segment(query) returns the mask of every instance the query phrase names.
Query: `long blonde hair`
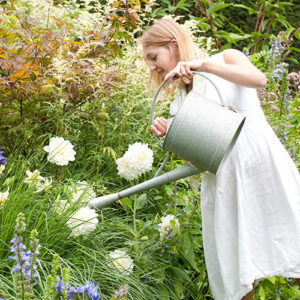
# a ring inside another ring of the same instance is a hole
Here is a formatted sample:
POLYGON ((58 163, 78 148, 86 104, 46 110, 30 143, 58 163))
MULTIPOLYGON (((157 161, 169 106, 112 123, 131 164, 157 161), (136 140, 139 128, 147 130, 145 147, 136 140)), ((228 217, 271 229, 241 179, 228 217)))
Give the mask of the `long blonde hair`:
MULTIPOLYGON (((204 58, 207 57, 207 54, 199 49, 195 44, 190 36, 181 25, 171 19, 161 19, 155 21, 154 24, 147 29, 138 40, 138 41, 143 47, 152 46, 152 45, 170 47, 170 42, 175 39, 177 41, 178 45, 179 61, 186 61, 204 58)), ((160 85, 163 80, 159 74, 154 71, 150 71, 150 83, 156 87, 160 85)), ((169 88, 166 88, 167 93, 169 88)))

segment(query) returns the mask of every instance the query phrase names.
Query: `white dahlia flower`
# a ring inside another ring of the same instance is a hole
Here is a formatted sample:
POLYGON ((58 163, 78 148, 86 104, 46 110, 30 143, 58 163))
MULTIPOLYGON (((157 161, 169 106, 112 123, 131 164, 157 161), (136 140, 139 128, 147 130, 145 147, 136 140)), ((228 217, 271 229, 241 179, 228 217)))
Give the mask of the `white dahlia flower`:
POLYGON ((116 161, 118 169, 118 174, 128 180, 132 180, 138 178, 138 176, 152 169, 153 159, 153 150, 149 149, 147 144, 143 144, 138 142, 131 145, 129 145, 128 149, 122 157, 117 159, 116 161))
POLYGON ((81 208, 67 221, 67 225, 71 228, 72 228, 72 235, 75 236, 86 235, 95 230, 97 226, 98 222, 97 216, 98 216, 95 210, 88 207, 85 207, 81 208))
POLYGON ((70 195, 72 199, 72 202, 77 202, 80 198, 81 202, 88 202, 93 199, 96 198, 96 194, 91 186, 85 181, 79 181, 74 183, 74 186, 72 186, 68 188, 70 195))
POLYGON ((163 221, 159 224, 158 224, 161 237, 162 237, 168 234, 174 234, 179 231, 180 227, 180 224, 177 218, 176 219, 174 215, 169 215, 161 217, 161 221, 163 221), (176 223, 172 225, 171 221, 173 221, 176 223))
POLYGON ((134 266, 132 258, 124 251, 123 250, 119 250, 117 249, 110 253, 109 255, 113 263, 113 264, 120 272, 121 273, 125 275, 129 275, 133 270, 134 266))
POLYGON ((122 157, 117 159, 116 161, 118 170, 118 174, 122 177, 128 180, 133 180, 138 178, 139 174, 137 170, 131 167, 125 156, 122 157))
POLYGON ((74 161, 76 152, 73 149, 74 146, 68 140, 64 140, 64 138, 60 137, 51 137, 49 145, 44 147, 44 150, 49 153, 47 160, 51 162, 61 166, 66 165, 70 162, 68 161, 74 161))
POLYGON ((134 169, 138 170, 139 174, 141 174, 151 170, 152 169, 153 159, 153 150, 149 149, 147 144, 143 144, 138 142, 128 146, 129 147, 127 153, 125 154, 126 158, 129 163, 134 169))

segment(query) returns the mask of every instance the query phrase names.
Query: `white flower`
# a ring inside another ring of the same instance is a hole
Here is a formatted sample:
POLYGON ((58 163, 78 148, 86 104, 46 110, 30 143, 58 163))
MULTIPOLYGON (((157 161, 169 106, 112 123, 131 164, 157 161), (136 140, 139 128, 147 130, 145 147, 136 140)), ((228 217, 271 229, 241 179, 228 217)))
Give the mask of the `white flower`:
POLYGON ((130 180, 138 178, 138 176, 152 169, 153 159, 153 150, 149 149, 147 144, 143 144, 138 142, 129 146, 123 157, 117 159, 116 161, 118 169, 118 174, 126 179, 130 180))
POLYGON ((141 174, 147 172, 145 171, 149 171, 152 169, 153 159, 153 150, 149 149, 147 144, 143 144, 138 142, 136 144, 130 145, 126 154, 126 158, 129 163, 133 168, 138 170, 140 175, 141 174))
POLYGON ((36 191, 34 192, 38 193, 44 190, 52 184, 52 180, 50 177, 50 179, 42 177, 40 181, 36 184, 36 191))
POLYGON ((0 194, 0 208, 2 208, 4 206, 8 199, 9 195, 9 187, 7 191, 2 193, 1 191, 0 194))
POLYGON ((162 237, 172 232, 172 234, 174 234, 179 231, 180 227, 180 223, 179 223, 178 219, 176 219, 174 215, 169 215, 161 217, 161 221, 163 221, 159 224, 158 224, 161 237, 162 237), (175 226, 172 226, 171 221, 175 221, 175 226))
POLYGON ((98 223, 97 214, 95 210, 88 207, 84 207, 82 208, 81 208, 67 221, 67 225, 71 228, 72 228, 72 235, 75 236, 86 235, 88 234, 96 229, 98 223))
POLYGON ((5 165, 0 165, 0 177, 2 175, 5 168, 5 165))
POLYGON ((32 187, 36 187, 36 191, 35 192, 37 193, 42 191, 52 184, 52 179, 50 179, 40 176, 40 172, 37 170, 36 170, 33 172, 32 172, 28 170, 26 172, 27 178, 25 178, 24 182, 28 184, 28 185, 32 187))
POLYGON ((70 187, 68 188, 72 199, 71 201, 73 202, 77 202, 79 199, 83 202, 88 202, 93 199, 96 198, 96 194, 91 186, 90 187, 86 181, 79 181, 74 184, 76 186, 74 187, 70 187))
POLYGON ((139 174, 137 170, 131 167, 129 163, 126 158, 126 157, 123 156, 123 157, 117 159, 116 161, 118 170, 118 174, 122 177, 128 180, 132 180, 138 178, 139 174))
POLYGON ((121 273, 125 275, 129 275, 133 270, 134 266, 133 261, 131 258, 125 251, 117 249, 110 253, 109 255, 112 260, 113 264, 121 273))
POLYGON ((67 165, 69 161, 74 161, 76 152, 73 149, 74 146, 68 140, 64 140, 64 138, 60 137, 51 137, 49 145, 44 147, 44 150, 49 153, 48 157, 47 158, 50 162, 63 166, 63 165, 67 165))
POLYGON ((24 182, 28 184, 28 185, 32 187, 37 185, 40 180, 44 178, 45 177, 40 176, 40 171, 36 170, 33 171, 35 172, 32 172, 28 170, 26 172, 27 178, 25 178, 24 182))

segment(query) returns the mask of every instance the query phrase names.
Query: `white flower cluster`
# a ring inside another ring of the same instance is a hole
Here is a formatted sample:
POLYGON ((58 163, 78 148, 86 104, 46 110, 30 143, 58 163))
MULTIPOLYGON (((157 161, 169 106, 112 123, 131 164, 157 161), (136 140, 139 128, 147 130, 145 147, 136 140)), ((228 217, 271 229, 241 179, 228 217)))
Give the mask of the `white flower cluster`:
POLYGON ((76 202, 79 200, 84 203, 88 202, 96 197, 96 194, 91 186, 85 181, 78 181, 74 183, 74 186, 69 186, 68 188, 70 195, 72 199, 72 203, 76 202))
POLYGON ((69 200, 61 200, 59 199, 56 203, 55 201, 53 209, 54 208, 56 212, 60 214, 66 211, 73 204, 79 201, 80 201, 81 206, 85 205, 90 201, 96 197, 96 194, 91 186, 85 181, 78 181, 73 183, 73 185, 68 187, 68 191, 67 191, 69 198, 69 200))
POLYGON ((128 146, 130 147, 128 149, 122 157, 117 159, 116 161, 118 169, 118 174, 128 180, 132 180, 138 178, 142 174, 152 169, 153 159, 153 150, 149 149, 147 144, 143 144, 138 142, 128 146))
POLYGON ((67 221, 67 225, 72 229, 72 236, 76 237, 82 235, 86 235, 95 230, 97 226, 98 222, 97 216, 98 216, 95 210, 88 207, 82 207, 67 221))
POLYGON ((74 161, 76 152, 73 149, 74 146, 68 140, 64 140, 64 138, 60 137, 52 137, 50 140, 49 145, 44 147, 44 150, 49 153, 47 160, 51 162, 61 166, 66 165, 70 162, 68 161, 74 161))
POLYGON ((42 176, 40 176, 40 172, 37 170, 36 170, 33 172, 32 172, 28 170, 26 172, 27 178, 25 178, 24 182, 28 184, 28 185, 32 187, 36 187, 36 191, 35 192, 37 193, 42 191, 52 184, 52 179, 49 179, 42 176))
POLYGON ((109 254, 111 261, 112 259, 113 266, 117 268, 120 272, 121 274, 125 275, 129 275, 133 270, 134 266, 132 258, 128 255, 125 251, 116 249, 117 250, 115 250, 109 254))
POLYGON ((178 232, 180 228, 180 224, 177 218, 176 219, 174 215, 169 215, 161 217, 161 222, 162 223, 158 224, 160 233, 160 236, 163 237, 166 235, 170 234, 172 231, 172 234, 174 234, 178 232), (173 227, 172 225, 173 222, 170 221, 174 221, 175 223, 175 227, 173 223, 173 227))
POLYGON ((9 187, 8 190, 5 192, 0 192, 0 209, 3 208, 8 199, 9 195, 9 187))

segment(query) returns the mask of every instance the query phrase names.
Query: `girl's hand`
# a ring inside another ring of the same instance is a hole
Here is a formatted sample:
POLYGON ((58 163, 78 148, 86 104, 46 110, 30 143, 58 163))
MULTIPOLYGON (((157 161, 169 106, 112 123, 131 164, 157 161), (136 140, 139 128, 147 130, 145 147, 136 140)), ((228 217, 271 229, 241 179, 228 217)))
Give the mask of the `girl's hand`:
POLYGON ((151 125, 151 131, 158 137, 162 137, 166 134, 167 128, 167 120, 164 118, 162 117, 158 117, 160 118, 155 119, 153 123, 153 125, 151 125))
POLYGON ((174 75, 175 75, 172 80, 175 80, 179 78, 185 77, 192 80, 193 74, 191 71, 192 70, 202 71, 203 61, 205 60, 200 60, 202 59, 198 60, 187 61, 183 62, 183 61, 178 62, 177 66, 165 76, 165 80, 174 75))

